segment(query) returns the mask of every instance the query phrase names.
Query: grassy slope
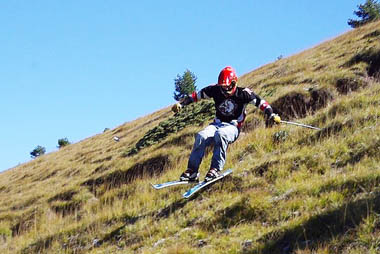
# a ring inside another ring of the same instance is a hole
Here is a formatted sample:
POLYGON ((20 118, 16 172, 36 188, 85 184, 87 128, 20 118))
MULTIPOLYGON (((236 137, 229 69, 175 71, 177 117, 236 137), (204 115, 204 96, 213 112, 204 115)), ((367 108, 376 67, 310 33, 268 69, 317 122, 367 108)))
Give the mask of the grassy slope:
MULTIPOLYGON (((373 72, 379 68, 380 42, 380 23, 374 23, 347 33, 296 55, 271 63, 240 77, 240 85, 249 87, 276 106, 284 116, 321 127, 320 131, 282 125, 268 129, 264 127, 261 114, 253 106, 248 109, 247 128, 237 142, 230 146, 227 166, 235 169, 232 176, 213 186, 188 202, 180 197, 187 187, 176 187, 154 192, 148 183, 176 179, 184 169, 192 144, 193 136, 202 126, 194 125, 170 135, 160 142, 142 150, 128 158, 126 154, 144 134, 172 115, 168 108, 159 111, 41 157, 0 174, 0 253, 290 253, 378 253, 380 249, 380 165, 380 128, 379 121, 380 85, 373 72), (112 140, 115 135, 120 137, 119 143, 112 140), (307 108, 295 106, 301 101, 307 108)), ((207 153, 200 171, 206 173, 212 153, 207 153)))

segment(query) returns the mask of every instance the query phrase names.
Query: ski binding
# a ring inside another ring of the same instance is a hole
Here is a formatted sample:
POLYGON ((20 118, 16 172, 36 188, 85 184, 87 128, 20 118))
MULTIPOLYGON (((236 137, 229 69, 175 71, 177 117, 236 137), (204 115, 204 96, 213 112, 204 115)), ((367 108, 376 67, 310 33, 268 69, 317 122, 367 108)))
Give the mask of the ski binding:
POLYGON ((185 198, 189 198, 199 191, 203 189, 205 187, 219 180, 232 173, 232 169, 228 169, 220 173, 220 176, 210 181, 203 181, 193 187, 183 194, 184 199, 185 198))

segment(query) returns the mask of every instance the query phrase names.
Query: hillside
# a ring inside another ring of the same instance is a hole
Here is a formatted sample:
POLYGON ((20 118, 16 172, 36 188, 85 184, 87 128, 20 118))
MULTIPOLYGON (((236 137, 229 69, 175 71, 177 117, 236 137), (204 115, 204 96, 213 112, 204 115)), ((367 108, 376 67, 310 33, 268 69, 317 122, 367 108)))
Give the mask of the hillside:
MULTIPOLYGON (((38 158, 0 174, 0 253, 76 253, 323 253, 380 253, 380 57, 380 23, 376 22, 351 31, 298 54, 273 62, 240 77, 239 84, 251 88, 270 103, 283 118, 320 127, 319 131, 287 125, 265 128, 262 113, 253 106, 249 107, 247 121, 239 140, 230 146, 226 168, 234 168, 233 174, 190 200, 182 200, 182 194, 188 187, 182 186, 156 191, 149 184, 176 179, 185 168, 195 134, 212 119, 213 110, 209 101, 191 105, 176 115, 166 108, 38 158)), ((201 167, 203 176, 208 169, 211 153, 207 153, 201 167)))

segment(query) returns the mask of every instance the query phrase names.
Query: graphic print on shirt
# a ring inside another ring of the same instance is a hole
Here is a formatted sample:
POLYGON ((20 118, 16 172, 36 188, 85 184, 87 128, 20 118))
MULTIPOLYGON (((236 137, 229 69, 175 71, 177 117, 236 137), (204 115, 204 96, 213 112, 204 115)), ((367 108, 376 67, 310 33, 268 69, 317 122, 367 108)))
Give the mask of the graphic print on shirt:
POLYGON ((227 99, 220 104, 219 104, 218 108, 221 113, 226 116, 231 116, 233 115, 235 111, 238 106, 236 102, 234 100, 230 99, 227 99))

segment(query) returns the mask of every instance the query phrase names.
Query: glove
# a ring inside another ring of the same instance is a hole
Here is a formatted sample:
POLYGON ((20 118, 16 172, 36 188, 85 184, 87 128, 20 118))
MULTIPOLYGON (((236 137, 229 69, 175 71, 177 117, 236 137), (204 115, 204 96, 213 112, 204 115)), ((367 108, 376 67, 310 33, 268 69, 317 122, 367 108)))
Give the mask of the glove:
POLYGON ((267 118, 266 122, 266 126, 269 127, 273 126, 274 123, 278 124, 281 123, 281 119, 279 115, 274 113, 273 113, 267 118))
POLYGON ((277 114, 272 113, 271 116, 271 117, 276 124, 280 124, 281 123, 281 119, 279 115, 277 114))
POLYGON ((182 104, 178 103, 177 103, 173 105, 171 109, 174 113, 178 113, 181 109, 182 108, 182 104))

